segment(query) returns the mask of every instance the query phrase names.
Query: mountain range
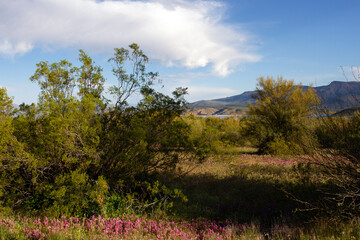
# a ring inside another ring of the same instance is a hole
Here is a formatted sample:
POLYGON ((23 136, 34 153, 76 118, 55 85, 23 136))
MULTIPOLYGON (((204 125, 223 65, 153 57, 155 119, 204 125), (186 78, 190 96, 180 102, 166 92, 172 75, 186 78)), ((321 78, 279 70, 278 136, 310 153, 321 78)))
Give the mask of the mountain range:
MULTIPOLYGON (((339 81, 332 81, 329 85, 325 86, 313 87, 313 88, 321 101, 321 106, 331 111, 339 111, 360 106, 360 82, 356 81, 349 81, 345 82, 339 81)), ((245 93, 224 98, 209 100, 203 100, 195 102, 189 104, 189 112, 198 115, 222 115, 237 114, 245 112, 248 108, 248 104, 252 104, 256 102, 252 96, 256 94, 256 91, 246 91, 245 93)), ((305 91, 310 86, 302 86, 305 91)))

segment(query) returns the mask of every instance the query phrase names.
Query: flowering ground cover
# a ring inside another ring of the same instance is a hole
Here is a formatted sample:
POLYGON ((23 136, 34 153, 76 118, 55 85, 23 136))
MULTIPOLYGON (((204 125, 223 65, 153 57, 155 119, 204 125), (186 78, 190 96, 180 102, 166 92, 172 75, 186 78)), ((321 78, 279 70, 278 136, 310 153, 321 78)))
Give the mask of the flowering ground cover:
POLYGON ((314 224, 313 228, 306 230, 299 228, 292 228, 286 225, 274 225, 268 233, 263 233, 258 224, 235 224, 228 221, 221 223, 213 221, 203 220, 195 220, 184 222, 180 222, 160 220, 152 220, 147 218, 132 216, 121 218, 104 218, 100 216, 88 218, 69 218, 65 217, 59 218, 38 218, 30 219, 25 217, 21 218, 2 218, 0 221, 0 238, 5 240, 12 239, 52 240, 65 239, 77 240, 90 239, 165 239, 219 240, 224 239, 255 240, 290 240, 294 239, 305 240, 331 239, 352 240, 360 238, 360 218, 347 223, 331 222, 327 220, 320 220, 314 224))
POLYGON ((2 238, 10 237, 16 239, 58 239, 59 237, 65 239, 236 239, 239 235, 248 225, 246 224, 234 224, 227 222, 222 224, 214 221, 200 220, 194 220, 187 222, 164 221, 160 220, 153 220, 146 218, 131 216, 124 218, 104 218, 100 216, 88 218, 69 218, 65 217, 59 218, 39 218, 31 219, 18 217, 17 219, 5 218, 0 220, 1 234, 2 238), (5 235, 5 229, 7 230, 5 235))

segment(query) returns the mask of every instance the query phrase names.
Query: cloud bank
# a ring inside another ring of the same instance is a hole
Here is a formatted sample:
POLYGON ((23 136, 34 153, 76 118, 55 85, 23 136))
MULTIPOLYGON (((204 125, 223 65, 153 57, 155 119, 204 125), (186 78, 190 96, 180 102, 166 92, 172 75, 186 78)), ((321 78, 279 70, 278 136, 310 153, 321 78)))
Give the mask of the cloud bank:
POLYGON ((234 89, 218 87, 212 87, 197 85, 190 85, 188 88, 188 93, 185 97, 189 102, 193 102, 201 100, 207 100, 221 98, 238 94, 239 91, 234 90, 234 89))
POLYGON ((196 68, 211 65, 216 75, 225 76, 232 72, 239 64, 258 61, 261 57, 253 53, 253 48, 248 34, 222 22, 222 17, 224 13, 224 5, 216 1, 166 0, 138 1, 120 0, 116 1, 76 0, 0 0, 0 54, 7 56, 13 56, 25 54, 35 48, 54 49, 72 47, 91 49, 100 53, 111 52, 114 47, 123 47, 135 42, 139 44, 151 58, 156 59, 169 66, 175 65, 196 68))

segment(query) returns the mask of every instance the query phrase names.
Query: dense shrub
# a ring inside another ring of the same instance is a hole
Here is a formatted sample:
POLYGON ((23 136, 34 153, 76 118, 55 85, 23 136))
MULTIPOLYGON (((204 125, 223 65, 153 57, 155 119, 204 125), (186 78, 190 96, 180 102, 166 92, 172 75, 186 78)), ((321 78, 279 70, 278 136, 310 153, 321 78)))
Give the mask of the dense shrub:
MULTIPOLYGON (((313 157, 313 162, 320 171, 327 184, 317 191, 322 192, 324 196, 321 201, 315 202, 311 202, 312 208, 318 209, 332 216, 351 218, 360 215, 360 150, 360 114, 358 110, 360 103, 358 99, 353 95, 353 99, 349 99, 349 104, 353 105, 353 108, 345 110, 335 114, 331 114, 327 109, 321 109, 320 115, 324 116, 317 119, 316 134, 321 148, 317 149, 316 153, 313 157)), ((359 81, 358 68, 352 68, 354 80, 359 81)), ((352 91, 349 88, 349 93, 352 91)))
POLYGON ((285 80, 281 77, 275 80, 271 77, 266 78, 260 77, 254 97, 256 101, 255 105, 249 105, 249 117, 245 119, 246 131, 246 135, 251 136, 255 141, 260 153, 277 154, 287 155, 307 153, 313 151, 314 139, 311 128, 313 119, 312 117, 315 113, 315 108, 318 102, 318 99, 312 88, 304 89, 300 86, 294 85, 294 81, 285 80))
POLYGON ((191 115, 183 116, 184 121, 190 125, 190 138, 194 143, 198 147, 202 150, 204 150, 208 153, 223 153, 228 151, 228 149, 234 147, 242 145, 247 141, 241 134, 241 127, 242 129, 240 118, 232 117, 221 118, 213 117, 202 117, 191 115))
POLYGON ((353 116, 347 117, 329 116, 319 119, 319 125, 317 131, 318 138, 322 146, 317 155, 313 156, 314 164, 318 165, 322 172, 328 180, 329 186, 318 190, 326 194, 322 202, 312 203, 320 209, 325 210, 329 215, 347 217, 359 216, 360 212, 360 170, 360 116, 359 112, 355 112, 353 116))
POLYGON ((320 118, 316 131, 317 137, 319 140, 319 142, 323 148, 331 149, 335 149, 339 150, 342 154, 349 157, 353 157, 360 158, 360 112, 354 112, 353 116, 342 117, 344 116, 331 116, 320 118))
POLYGON ((113 196, 130 196, 140 206, 155 206, 165 209, 173 197, 182 197, 180 192, 158 186, 156 172, 174 170, 178 160, 185 157, 195 160, 202 158, 201 149, 195 147, 189 136, 190 128, 180 117, 185 108, 186 103, 183 97, 187 90, 180 88, 173 92, 173 97, 166 96, 153 90, 151 86, 157 79, 157 73, 146 72, 147 57, 135 43, 129 49, 115 49, 114 57, 109 60, 113 65, 113 72, 119 83, 109 89, 115 100, 115 106, 111 106, 103 94, 105 80, 102 75, 102 69, 94 64, 91 58, 85 52, 80 51, 79 59, 83 66, 75 67, 66 60, 55 63, 41 62, 31 80, 39 85, 41 90, 38 103, 29 105, 21 104, 18 114, 12 115, 12 104, 4 88, 0 92, 0 165, 1 169, 0 182, 0 200, 2 207, 12 211, 25 211, 29 213, 40 214, 78 216, 91 215, 103 212, 105 201, 113 196), (143 98, 135 108, 128 105, 127 99, 134 93, 140 93, 143 98), (131 73, 127 73, 125 66, 132 66, 131 73))

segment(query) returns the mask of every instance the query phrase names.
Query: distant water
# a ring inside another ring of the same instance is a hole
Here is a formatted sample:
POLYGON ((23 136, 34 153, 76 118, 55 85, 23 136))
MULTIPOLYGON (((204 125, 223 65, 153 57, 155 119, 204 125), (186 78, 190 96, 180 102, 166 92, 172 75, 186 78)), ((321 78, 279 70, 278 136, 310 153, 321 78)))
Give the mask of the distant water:
POLYGON ((213 117, 222 119, 226 118, 235 117, 235 119, 239 119, 237 118, 244 116, 240 114, 241 115, 200 115, 198 116, 205 117, 213 117))
MULTIPOLYGON (((197 116, 204 117, 213 117, 222 119, 226 118, 235 117, 235 119, 237 119, 243 116, 247 116, 249 115, 244 115, 238 114, 240 115, 199 115, 197 116)), ((312 117, 315 117, 319 118, 324 117, 328 117, 332 115, 330 114, 315 114, 317 115, 312 115, 312 117)))

